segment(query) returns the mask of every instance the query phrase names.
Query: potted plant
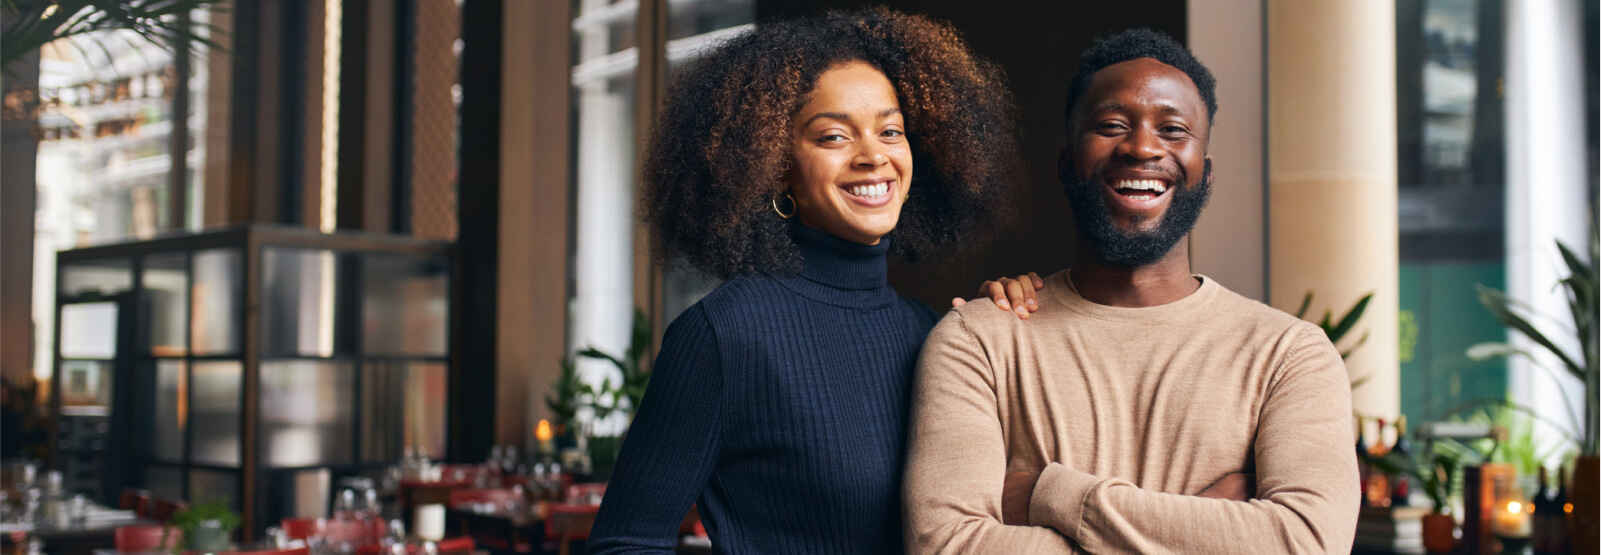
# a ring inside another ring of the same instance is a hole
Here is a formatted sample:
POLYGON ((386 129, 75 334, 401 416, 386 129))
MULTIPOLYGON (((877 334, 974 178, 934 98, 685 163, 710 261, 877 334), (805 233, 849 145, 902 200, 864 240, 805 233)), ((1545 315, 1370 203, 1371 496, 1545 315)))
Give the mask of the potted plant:
MULTIPOLYGON (((1601 460, 1598 456, 1598 424, 1601 412, 1601 370, 1598 366, 1598 325, 1601 320, 1601 292, 1597 292, 1601 260, 1601 243, 1598 239, 1596 223, 1591 221, 1588 260, 1583 259, 1559 240, 1556 245, 1570 274, 1559 282, 1567 298, 1573 325, 1570 332, 1576 334, 1579 353, 1570 352, 1558 346, 1545 332, 1531 322, 1528 308, 1509 297, 1505 292, 1481 285, 1477 287, 1480 301, 1501 324, 1527 338, 1560 361, 1563 370, 1583 383, 1585 402, 1576 440, 1581 448, 1575 467, 1572 490, 1574 497, 1572 519, 1575 552, 1594 553, 1601 549, 1597 539, 1601 526, 1601 504, 1598 500, 1598 491, 1601 487, 1601 460)), ((1469 348, 1468 355, 1476 360, 1499 356, 1521 356, 1534 360, 1533 354, 1508 344, 1500 343, 1480 343, 1469 348)))
MULTIPOLYGON (((202 552, 217 552, 227 550, 233 530, 237 529, 241 524, 240 516, 230 509, 226 498, 218 498, 196 504, 187 509, 175 513, 168 522, 169 525, 182 531, 185 543, 189 549, 202 552)), ((167 543, 163 537, 163 544, 167 543)))
POLYGON ((1451 551, 1455 544, 1454 532, 1456 524, 1455 517, 1449 513, 1449 495, 1452 472, 1456 461, 1442 454, 1436 454, 1430 471, 1419 477, 1432 506, 1432 512, 1422 518, 1423 541, 1426 550, 1432 553, 1446 553, 1451 551))

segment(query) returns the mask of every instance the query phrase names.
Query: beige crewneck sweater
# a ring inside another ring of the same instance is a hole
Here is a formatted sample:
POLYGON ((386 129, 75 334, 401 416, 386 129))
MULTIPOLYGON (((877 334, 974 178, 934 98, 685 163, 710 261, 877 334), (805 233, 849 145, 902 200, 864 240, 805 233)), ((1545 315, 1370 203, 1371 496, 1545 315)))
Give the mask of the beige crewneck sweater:
POLYGON ((904 491, 907 549, 913 553, 1051 553, 1072 551, 1162 553, 1350 553, 1360 496, 1347 369, 1319 328, 1232 292, 1201 276, 1201 288, 1184 299, 1153 308, 1120 308, 1094 304, 1077 295, 1065 270, 1049 278, 1039 297, 1040 309, 1026 322, 982 299, 952 311, 933 330, 922 351, 915 388, 904 491), (1000 521, 1004 475, 1021 471, 1041 472, 1030 506, 1031 526, 1003 526, 1000 521), (1256 498, 1246 502, 1193 497, 1233 471, 1256 473, 1256 498))

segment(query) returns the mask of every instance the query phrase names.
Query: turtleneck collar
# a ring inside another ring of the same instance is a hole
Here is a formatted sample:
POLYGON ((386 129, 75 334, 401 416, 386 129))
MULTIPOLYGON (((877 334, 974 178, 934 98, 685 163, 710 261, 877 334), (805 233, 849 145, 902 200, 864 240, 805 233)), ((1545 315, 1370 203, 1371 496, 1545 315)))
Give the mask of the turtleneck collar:
POLYGON ((802 259, 800 272, 793 274, 777 274, 773 277, 796 293, 828 304, 852 308, 877 308, 894 303, 897 297, 887 280, 887 256, 891 238, 886 236, 876 245, 862 245, 797 223, 792 225, 790 234, 802 259))

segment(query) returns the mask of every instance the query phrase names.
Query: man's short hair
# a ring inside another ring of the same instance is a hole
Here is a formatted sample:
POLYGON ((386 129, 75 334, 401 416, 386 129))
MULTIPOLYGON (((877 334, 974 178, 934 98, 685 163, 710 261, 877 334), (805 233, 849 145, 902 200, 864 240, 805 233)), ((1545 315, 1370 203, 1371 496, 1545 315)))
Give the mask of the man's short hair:
POLYGON ((1150 29, 1141 28, 1123 31, 1107 37, 1099 38, 1083 55, 1081 64, 1070 85, 1066 103, 1065 121, 1069 137, 1073 137, 1072 122, 1076 104, 1089 88, 1097 72, 1114 64, 1141 58, 1150 58, 1173 67, 1185 73, 1195 85, 1207 108, 1209 127, 1216 114, 1215 80, 1211 73, 1193 54, 1190 50, 1166 34, 1150 29))

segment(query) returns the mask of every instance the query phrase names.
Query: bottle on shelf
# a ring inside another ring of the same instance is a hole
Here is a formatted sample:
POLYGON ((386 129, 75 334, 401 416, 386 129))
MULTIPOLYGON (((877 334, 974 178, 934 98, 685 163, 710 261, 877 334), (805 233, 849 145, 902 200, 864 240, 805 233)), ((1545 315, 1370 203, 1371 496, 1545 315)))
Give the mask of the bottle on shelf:
POLYGON ((1398 461, 1404 470, 1389 477, 1391 484, 1391 506, 1403 507, 1410 505, 1412 456, 1410 444, 1406 437, 1407 433, 1406 419, 1405 415, 1400 415, 1395 423, 1396 439, 1389 452, 1395 455, 1392 459, 1398 461))
MULTIPOLYGON (((1369 467, 1368 482, 1365 494, 1370 505, 1377 507, 1388 507, 1391 502, 1391 494, 1389 476, 1377 468, 1369 467)), ((1388 452, 1389 448, 1384 439, 1385 431, 1387 427, 1384 419, 1376 418, 1377 428, 1377 435, 1374 442, 1369 446, 1367 452, 1369 459, 1375 459, 1385 456, 1388 452)))

